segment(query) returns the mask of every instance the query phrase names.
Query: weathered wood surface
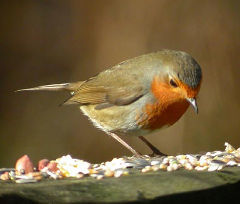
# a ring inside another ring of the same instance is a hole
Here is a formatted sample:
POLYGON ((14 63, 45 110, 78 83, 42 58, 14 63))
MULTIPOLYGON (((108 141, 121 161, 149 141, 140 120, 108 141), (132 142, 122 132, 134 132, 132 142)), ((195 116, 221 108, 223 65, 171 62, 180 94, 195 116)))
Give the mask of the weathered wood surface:
POLYGON ((0 203, 87 203, 85 202, 95 203, 106 202, 111 203, 116 202, 120 203, 129 202, 150 202, 173 203, 187 202, 188 203, 220 203, 229 201, 233 202, 233 198, 238 198, 240 194, 240 167, 229 167, 217 172, 207 172, 189 171, 182 169, 176 171, 170 172, 161 171, 145 173, 135 173, 131 175, 118 178, 109 178, 98 180, 92 178, 76 179, 52 180, 45 180, 37 183, 27 184, 15 184, 15 183, 0 181, 0 203))

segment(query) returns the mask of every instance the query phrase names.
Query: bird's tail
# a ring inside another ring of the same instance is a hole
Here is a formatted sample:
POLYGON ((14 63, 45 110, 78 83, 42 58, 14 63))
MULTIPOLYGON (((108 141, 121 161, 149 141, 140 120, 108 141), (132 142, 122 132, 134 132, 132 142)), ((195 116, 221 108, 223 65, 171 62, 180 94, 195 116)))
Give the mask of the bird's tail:
POLYGON ((77 82, 73 83, 64 83, 58 84, 44 85, 31 88, 22 89, 16 90, 16 92, 27 91, 59 91, 63 90, 70 91, 74 91, 78 89, 81 85, 84 82, 77 82))

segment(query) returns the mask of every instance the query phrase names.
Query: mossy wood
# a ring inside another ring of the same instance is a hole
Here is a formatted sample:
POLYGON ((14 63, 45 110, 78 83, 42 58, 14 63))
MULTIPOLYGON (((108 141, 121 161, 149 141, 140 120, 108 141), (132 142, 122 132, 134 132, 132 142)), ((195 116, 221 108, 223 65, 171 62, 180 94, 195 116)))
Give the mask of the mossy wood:
POLYGON ((221 171, 209 172, 189 171, 182 169, 176 171, 170 172, 161 171, 145 173, 140 173, 136 172, 128 176, 124 176, 119 178, 109 178, 98 180, 92 178, 74 179, 52 180, 47 179, 37 183, 25 184, 19 184, 1 181, 0 184, 0 203, 84 203, 88 202, 92 203, 109 202, 107 203, 140 202, 151 202, 172 203, 187 202, 202 203, 225 202, 229 199, 232 200, 238 197, 240 186, 240 167, 229 167, 224 169, 221 171))

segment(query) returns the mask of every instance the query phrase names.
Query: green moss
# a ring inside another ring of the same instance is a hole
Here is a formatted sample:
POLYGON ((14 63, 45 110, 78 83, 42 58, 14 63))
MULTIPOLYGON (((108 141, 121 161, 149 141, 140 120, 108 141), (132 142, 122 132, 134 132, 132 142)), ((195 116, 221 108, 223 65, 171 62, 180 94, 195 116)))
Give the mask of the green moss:
POLYGON ((26 184, 18 184, 1 181, 0 184, 0 201, 10 197, 14 198, 18 197, 29 201, 42 202, 66 203, 85 202, 108 202, 143 201, 163 198, 167 196, 181 195, 183 193, 190 193, 196 191, 200 191, 208 189, 216 188, 220 186, 224 186, 240 182, 240 168, 235 167, 233 168, 226 168, 222 171, 218 172, 207 172, 189 171, 182 169, 171 172, 167 172, 161 171, 145 173, 134 173, 128 176, 124 176, 119 178, 109 178, 98 180, 91 178, 75 179, 53 180, 44 180, 38 183, 26 184))

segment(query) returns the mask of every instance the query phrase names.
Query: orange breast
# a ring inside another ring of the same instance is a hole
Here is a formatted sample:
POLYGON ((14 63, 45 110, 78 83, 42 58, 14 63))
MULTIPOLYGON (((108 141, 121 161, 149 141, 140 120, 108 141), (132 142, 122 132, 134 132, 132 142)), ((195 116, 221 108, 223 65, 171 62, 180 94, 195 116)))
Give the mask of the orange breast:
POLYGON ((143 128, 150 129, 155 130, 153 129, 158 129, 164 126, 174 124, 182 116, 189 106, 189 104, 181 95, 177 93, 172 91, 170 87, 165 83, 161 83, 156 79, 155 79, 152 84, 151 90, 156 99, 157 100, 153 103, 146 104, 142 111, 144 112, 144 116, 141 121, 140 119, 139 126, 140 124, 143 128))

